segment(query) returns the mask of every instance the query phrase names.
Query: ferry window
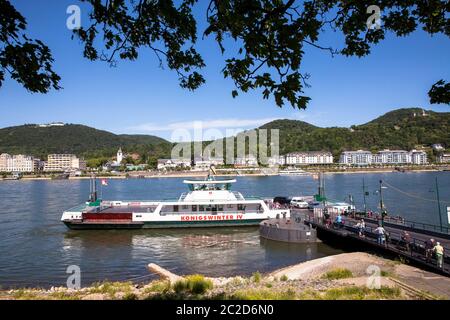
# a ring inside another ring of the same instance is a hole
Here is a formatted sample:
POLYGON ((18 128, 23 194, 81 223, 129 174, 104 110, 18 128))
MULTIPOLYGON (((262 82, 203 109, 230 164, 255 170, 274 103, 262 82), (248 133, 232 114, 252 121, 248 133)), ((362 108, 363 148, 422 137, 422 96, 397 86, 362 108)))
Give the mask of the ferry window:
POLYGON ((218 205, 217 211, 218 210, 219 211, 223 211, 224 210, 224 206, 222 205, 218 205))
POLYGON ((232 204, 228 204, 227 207, 228 208, 233 208, 233 205, 232 204))
POLYGON ((245 210, 245 206, 241 204, 238 204, 237 209, 238 210, 245 210))
POLYGON ((186 205, 182 205, 182 209, 186 210, 187 208, 188 210, 188 206, 186 205))
POLYGON ((176 212, 180 211, 179 210, 179 209, 178 205, 174 205, 173 207, 173 211, 176 212))
POLYGON ((199 205, 199 211, 205 211, 204 205, 199 205))
POLYGON ((192 211, 196 212, 197 210, 197 205, 192 205, 192 211))
POLYGON ((211 211, 217 211, 217 205, 213 205, 211 209, 213 210, 211 211))

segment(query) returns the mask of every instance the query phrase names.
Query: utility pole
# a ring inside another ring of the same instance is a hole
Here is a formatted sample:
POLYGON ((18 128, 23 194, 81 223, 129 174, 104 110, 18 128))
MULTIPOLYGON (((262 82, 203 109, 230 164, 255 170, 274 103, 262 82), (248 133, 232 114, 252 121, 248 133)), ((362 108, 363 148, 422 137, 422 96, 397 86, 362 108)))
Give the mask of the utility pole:
POLYGON ((380 202, 381 220, 381 226, 384 226, 384 217, 386 214, 387 213, 384 206, 382 191, 383 187, 382 184, 382 180, 379 181, 380 186, 379 189, 380 198, 380 202))
POLYGON ((366 193, 365 180, 363 177, 363 195, 364 207, 364 211, 365 215, 367 214, 367 210, 366 197, 366 193))
POLYGON ((441 232, 443 231, 442 224, 441 208, 440 201, 439 191, 438 184, 438 179, 436 176, 435 181, 436 187, 436 191, 438 206, 438 210, 440 226, 441 232))

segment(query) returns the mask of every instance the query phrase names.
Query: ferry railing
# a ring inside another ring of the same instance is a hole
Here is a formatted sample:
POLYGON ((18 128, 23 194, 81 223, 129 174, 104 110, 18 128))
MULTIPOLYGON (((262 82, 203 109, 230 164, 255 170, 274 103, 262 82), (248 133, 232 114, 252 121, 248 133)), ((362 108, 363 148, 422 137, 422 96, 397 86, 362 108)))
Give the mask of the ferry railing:
POLYGON ((172 211, 162 211, 161 210, 160 215, 199 215, 204 214, 208 215, 227 214, 243 214, 256 213, 261 214, 259 213, 264 213, 264 210, 234 210, 232 211, 193 211, 188 212, 172 211))

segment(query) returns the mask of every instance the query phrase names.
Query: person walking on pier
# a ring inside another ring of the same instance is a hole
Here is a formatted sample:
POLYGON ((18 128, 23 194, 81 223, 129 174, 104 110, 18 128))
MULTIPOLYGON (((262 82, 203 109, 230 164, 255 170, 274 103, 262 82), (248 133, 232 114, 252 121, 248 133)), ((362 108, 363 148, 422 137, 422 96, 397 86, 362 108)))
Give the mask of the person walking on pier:
POLYGON ((437 262, 437 266, 442 269, 443 268, 443 264, 444 250, 443 246, 440 245, 440 242, 437 242, 435 247, 433 249, 436 255, 437 262))
POLYGON ((365 233, 365 224, 364 219, 361 219, 360 222, 357 223, 355 227, 358 228, 359 234, 360 237, 364 237, 365 236, 364 231, 365 233))
POLYGON ((432 238, 425 242, 425 246, 426 262, 431 262, 432 256, 434 250, 435 244, 435 240, 432 238))
POLYGON ((377 243, 380 245, 386 245, 386 231, 383 226, 378 226, 375 230, 376 235, 377 233, 377 243))
POLYGON ((405 246, 406 251, 409 252, 411 248, 410 249, 411 238, 410 234, 406 231, 403 231, 402 234, 401 239, 403 242, 405 246))
POLYGON ((336 216, 335 221, 335 222, 338 228, 342 228, 343 226, 343 222, 341 214, 340 213, 336 216))

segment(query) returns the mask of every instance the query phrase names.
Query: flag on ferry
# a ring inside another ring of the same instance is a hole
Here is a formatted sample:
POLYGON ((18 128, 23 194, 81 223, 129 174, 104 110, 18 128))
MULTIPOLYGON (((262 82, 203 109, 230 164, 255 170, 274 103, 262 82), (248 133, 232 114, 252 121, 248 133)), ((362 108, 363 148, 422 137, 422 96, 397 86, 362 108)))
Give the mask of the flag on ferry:
POLYGON ((101 182, 102 186, 107 186, 108 184, 107 180, 106 179, 102 179, 101 182))

